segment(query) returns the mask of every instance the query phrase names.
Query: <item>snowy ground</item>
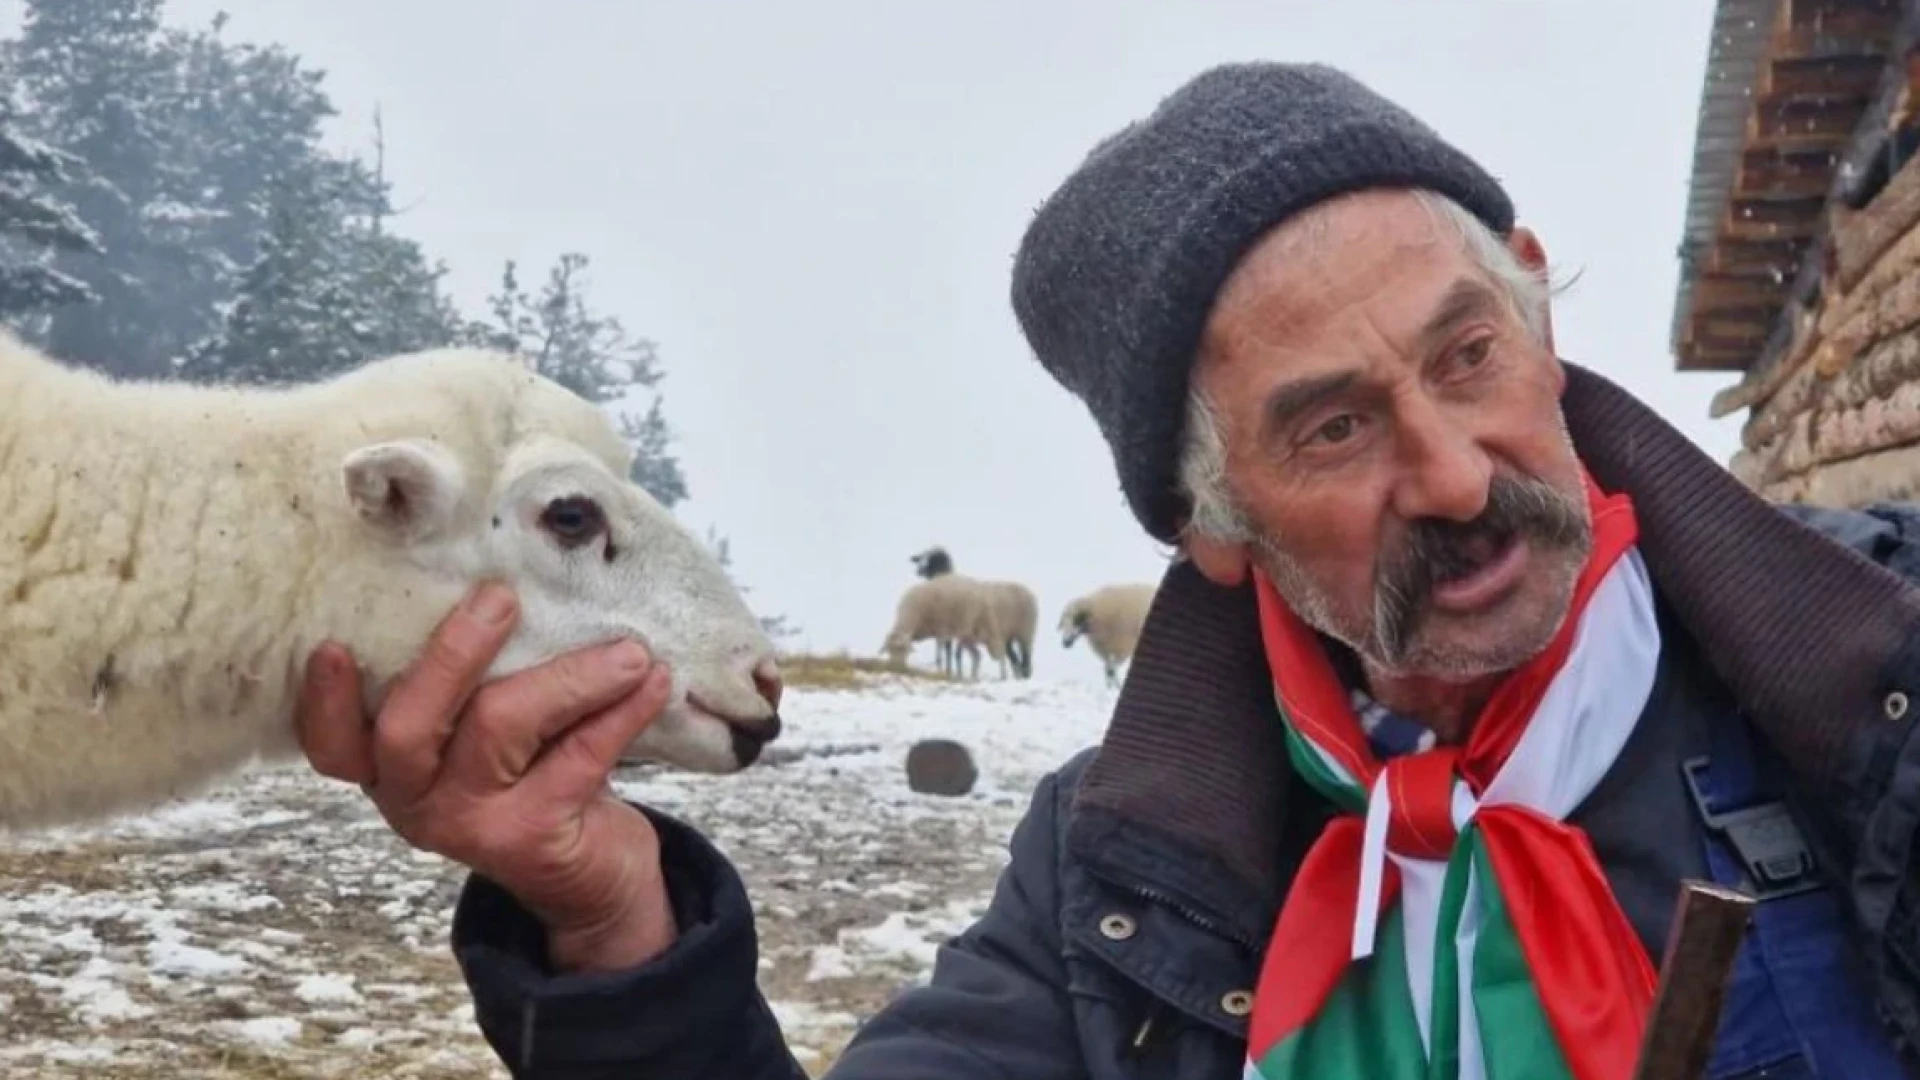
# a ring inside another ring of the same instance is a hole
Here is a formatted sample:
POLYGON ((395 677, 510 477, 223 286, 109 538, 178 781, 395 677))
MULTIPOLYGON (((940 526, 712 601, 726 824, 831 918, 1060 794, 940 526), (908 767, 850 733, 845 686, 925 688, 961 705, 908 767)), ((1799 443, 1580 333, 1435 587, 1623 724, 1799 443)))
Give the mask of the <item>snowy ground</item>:
MULTIPOLYGON (((0 840, 0 1077, 506 1077, 479 1036, 445 939, 459 871, 396 841, 355 791, 289 768, 253 773, 210 797, 105 828, 0 840)), ((770 761, 734 778, 698 778, 649 770, 621 774, 622 791, 694 821, 740 864, 759 912, 763 985, 804 1065, 822 1070, 861 1017, 928 970, 935 945, 979 912, 1004 861, 1004 840, 1043 771, 1099 737, 1111 696, 1098 686, 1033 682, 954 684, 879 676, 856 689, 792 689, 787 700, 788 730, 770 761), (914 739, 952 736, 972 747, 983 772, 975 793, 959 800, 917 796, 906 790, 901 760, 914 739)))

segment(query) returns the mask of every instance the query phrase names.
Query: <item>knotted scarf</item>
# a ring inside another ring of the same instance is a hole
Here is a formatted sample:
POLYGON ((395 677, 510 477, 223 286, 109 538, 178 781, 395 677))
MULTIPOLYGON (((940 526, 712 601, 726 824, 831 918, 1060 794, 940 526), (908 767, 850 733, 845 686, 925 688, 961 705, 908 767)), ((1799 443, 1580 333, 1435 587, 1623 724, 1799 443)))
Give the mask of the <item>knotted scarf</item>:
POLYGON ((1585 479, 1595 541, 1563 625, 1542 653, 1501 681, 1461 746, 1439 746, 1380 762, 1367 744, 1346 691, 1313 631, 1288 610, 1265 575, 1255 575, 1263 637, 1293 768, 1340 810, 1305 858, 1278 918, 1256 990, 1245 1075, 1250 1080, 1553 1080, 1624 1080, 1631 1072, 1655 986, 1654 968, 1613 896, 1585 834, 1563 820, 1606 774, 1636 724, 1652 687, 1661 642, 1631 503, 1624 495, 1607 495, 1585 479))

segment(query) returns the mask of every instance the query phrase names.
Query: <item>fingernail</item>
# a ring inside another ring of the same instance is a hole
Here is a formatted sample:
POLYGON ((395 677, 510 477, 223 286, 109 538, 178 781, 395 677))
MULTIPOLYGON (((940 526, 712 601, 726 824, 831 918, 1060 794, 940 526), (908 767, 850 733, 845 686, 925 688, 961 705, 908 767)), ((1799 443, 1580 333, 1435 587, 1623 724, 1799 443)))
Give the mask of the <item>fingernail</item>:
POLYGON ((510 590, 502 585, 490 582, 481 586, 469 600, 468 611, 486 625, 504 623, 513 612, 514 599, 510 590))
POLYGON ((328 687, 338 681, 342 673, 341 659, 336 646, 329 640, 318 645, 309 657, 309 676, 314 683, 322 687, 328 687))
POLYGON ((616 643, 611 649, 611 661, 619 672, 624 675, 637 675, 646 671, 651 665, 651 658, 648 652, 636 642, 628 640, 616 643))

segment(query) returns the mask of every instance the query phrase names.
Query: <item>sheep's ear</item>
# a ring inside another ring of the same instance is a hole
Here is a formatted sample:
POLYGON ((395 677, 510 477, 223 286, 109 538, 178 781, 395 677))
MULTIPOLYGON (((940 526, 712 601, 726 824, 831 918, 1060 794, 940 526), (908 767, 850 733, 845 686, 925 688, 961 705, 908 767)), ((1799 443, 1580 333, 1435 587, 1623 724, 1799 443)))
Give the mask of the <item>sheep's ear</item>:
POLYGON ((348 498, 361 519, 379 530, 400 539, 415 540, 430 537, 452 522, 466 484, 458 460, 430 441, 415 439, 369 445, 354 451, 343 459, 343 479, 348 498))

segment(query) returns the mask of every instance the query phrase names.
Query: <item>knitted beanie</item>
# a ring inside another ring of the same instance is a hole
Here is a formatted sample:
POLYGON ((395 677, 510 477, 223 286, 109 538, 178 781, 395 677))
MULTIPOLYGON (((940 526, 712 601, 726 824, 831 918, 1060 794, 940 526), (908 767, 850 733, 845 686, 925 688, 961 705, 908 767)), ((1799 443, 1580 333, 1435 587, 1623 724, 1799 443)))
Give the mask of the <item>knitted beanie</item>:
POLYGON ((1083 401, 1109 444, 1129 507, 1152 536, 1173 543, 1189 509, 1176 486, 1189 374, 1215 294, 1243 253, 1288 215, 1332 195, 1375 186, 1424 187, 1451 196, 1503 236, 1512 228, 1513 208, 1497 180, 1415 117, 1337 69, 1317 64, 1248 63, 1219 66, 1204 72, 1167 97, 1151 115, 1106 138, 1040 207, 1021 240, 1012 277, 1012 302, 1023 332, 1048 373, 1083 401))

